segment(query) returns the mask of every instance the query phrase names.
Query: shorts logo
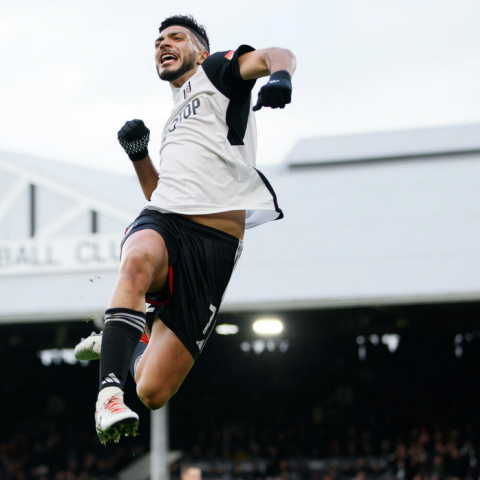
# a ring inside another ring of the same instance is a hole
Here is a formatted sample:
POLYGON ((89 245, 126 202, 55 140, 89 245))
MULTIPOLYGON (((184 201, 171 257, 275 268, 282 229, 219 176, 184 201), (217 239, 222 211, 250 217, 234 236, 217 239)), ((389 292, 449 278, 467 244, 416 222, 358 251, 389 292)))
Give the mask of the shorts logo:
POLYGON ((232 50, 228 52, 225 56, 226 59, 231 60, 232 60, 234 53, 234 51, 232 50))
MULTIPOLYGON (((209 321, 206 326, 202 331, 203 335, 205 335, 209 329, 209 328, 214 320, 218 308, 211 304, 210 303, 209 309, 212 313, 210 317, 209 321)), ((208 339, 202 339, 204 340, 196 341, 199 352, 201 352, 203 349, 205 342, 208 339)), ((211 331, 209 334, 210 335, 211 331)))

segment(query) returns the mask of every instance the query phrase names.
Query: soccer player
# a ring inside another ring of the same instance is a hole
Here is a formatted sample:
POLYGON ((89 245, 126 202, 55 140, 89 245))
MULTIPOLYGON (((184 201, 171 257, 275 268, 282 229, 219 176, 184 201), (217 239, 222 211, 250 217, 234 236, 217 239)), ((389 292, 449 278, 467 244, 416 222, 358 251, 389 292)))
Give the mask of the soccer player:
POLYGON ((211 54, 206 30, 190 16, 173 16, 162 21, 155 44, 155 59, 159 77, 171 84, 174 106, 163 132, 158 173, 148 154, 149 130, 141 120, 128 121, 118 133, 118 139, 132 162, 147 201, 140 215, 128 228, 122 244, 122 256, 118 279, 105 316, 104 335, 93 334, 76 346, 76 358, 87 359, 100 358, 100 383, 96 409, 96 429, 102 443, 135 433, 138 425, 138 415, 123 403, 123 389, 129 369, 136 380, 138 397, 150 409, 159 409, 175 394, 203 348, 214 327, 217 314, 234 267, 242 251, 244 229, 283 217, 274 192, 264 175, 255 169, 256 131, 250 91, 258 78, 270 75, 269 81, 261 88, 254 111, 263 107, 282 108, 291 101, 291 78, 296 66, 295 56, 288 50, 279 48, 256 49, 242 44, 238 49, 211 54), (150 305, 146 312, 145 301, 150 305))

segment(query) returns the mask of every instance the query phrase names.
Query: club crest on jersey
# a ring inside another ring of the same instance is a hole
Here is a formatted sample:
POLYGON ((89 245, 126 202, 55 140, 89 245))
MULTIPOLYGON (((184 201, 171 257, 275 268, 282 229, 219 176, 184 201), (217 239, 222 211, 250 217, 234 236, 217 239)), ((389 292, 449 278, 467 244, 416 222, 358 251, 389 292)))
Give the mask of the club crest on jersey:
POLYGON ((230 50, 225 56, 225 58, 231 61, 233 57, 234 53, 234 50, 230 50))
POLYGON ((187 99, 191 93, 191 85, 190 81, 188 81, 186 86, 183 91, 184 97, 184 99, 187 99))

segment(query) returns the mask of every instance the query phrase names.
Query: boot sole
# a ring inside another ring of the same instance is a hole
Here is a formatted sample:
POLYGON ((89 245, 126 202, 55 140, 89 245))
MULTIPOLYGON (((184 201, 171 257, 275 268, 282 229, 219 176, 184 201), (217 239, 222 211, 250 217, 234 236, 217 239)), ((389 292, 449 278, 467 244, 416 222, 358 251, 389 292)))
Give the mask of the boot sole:
POLYGON ((132 418, 127 418, 116 423, 104 431, 97 431, 97 433, 101 443, 104 445, 108 442, 112 441, 118 443, 122 435, 127 436, 137 436, 138 423, 139 423, 138 419, 132 418))

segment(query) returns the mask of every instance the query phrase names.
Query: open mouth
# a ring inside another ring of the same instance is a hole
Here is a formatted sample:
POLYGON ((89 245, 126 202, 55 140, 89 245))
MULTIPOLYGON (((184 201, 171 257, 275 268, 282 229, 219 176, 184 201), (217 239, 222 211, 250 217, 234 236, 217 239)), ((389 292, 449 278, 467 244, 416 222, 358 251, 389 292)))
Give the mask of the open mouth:
POLYGON ((172 64, 179 59, 178 58, 175 54, 174 54, 170 52, 166 52, 162 54, 160 58, 160 62, 162 66, 167 66, 172 64))

